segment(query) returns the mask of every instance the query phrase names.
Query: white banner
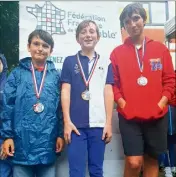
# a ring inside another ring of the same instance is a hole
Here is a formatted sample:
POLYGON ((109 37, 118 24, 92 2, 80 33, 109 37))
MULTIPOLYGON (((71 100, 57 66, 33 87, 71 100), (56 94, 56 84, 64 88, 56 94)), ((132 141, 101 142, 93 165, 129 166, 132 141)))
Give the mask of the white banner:
MULTIPOLYGON (((20 45, 20 59, 30 55, 27 50, 27 46, 28 36, 31 32, 37 28, 40 28, 45 30, 52 34, 55 44, 54 50, 50 59, 53 61, 58 69, 61 69, 64 60, 66 56, 76 54, 80 47, 78 43, 77 45, 75 34, 75 30, 80 22, 85 19, 90 19, 94 21, 98 24, 101 33, 101 37, 99 42, 97 45, 96 50, 100 55, 108 58, 112 50, 118 45, 122 43, 120 27, 119 16, 118 2, 112 1, 108 2, 108 1, 59 1, 20 1, 20 45)), ((121 140, 118 128, 118 122, 116 112, 113 119, 113 137, 111 142, 106 148, 104 166, 104 177, 121 177, 123 174, 123 153, 121 140)), ((56 174, 60 177, 68 177, 69 170, 66 151, 62 155, 58 160, 56 164, 57 166, 57 170, 56 174)), ((88 172, 87 170, 86 177, 89 176, 88 172)))
POLYGON ((27 51, 27 44, 28 36, 33 30, 38 29, 42 29, 48 31, 53 37, 55 44, 54 49, 52 55, 49 59, 53 61, 58 69, 61 69, 64 60, 66 56, 76 54, 80 47, 78 43, 76 42, 75 33, 77 26, 81 21, 86 19, 90 19, 96 22, 99 27, 101 35, 100 41, 97 45, 96 50, 102 56, 109 58, 111 52, 115 46, 121 44, 122 40, 121 38, 120 23, 118 19, 118 3, 113 1, 108 2, 100 1, 88 1, 90 2, 82 1, 24 1, 20 1, 20 59, 30 55, 27 51))

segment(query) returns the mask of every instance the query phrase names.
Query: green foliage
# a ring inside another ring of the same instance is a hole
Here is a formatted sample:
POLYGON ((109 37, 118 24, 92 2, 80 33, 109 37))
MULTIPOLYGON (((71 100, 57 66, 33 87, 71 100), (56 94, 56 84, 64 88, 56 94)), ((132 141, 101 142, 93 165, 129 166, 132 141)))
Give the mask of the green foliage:
POLYGON ((9 71, 18 63, 19 59, 19 2, 17 1, 0 1, 0 48, 5 56, 6 57, 9 69, 9 71))

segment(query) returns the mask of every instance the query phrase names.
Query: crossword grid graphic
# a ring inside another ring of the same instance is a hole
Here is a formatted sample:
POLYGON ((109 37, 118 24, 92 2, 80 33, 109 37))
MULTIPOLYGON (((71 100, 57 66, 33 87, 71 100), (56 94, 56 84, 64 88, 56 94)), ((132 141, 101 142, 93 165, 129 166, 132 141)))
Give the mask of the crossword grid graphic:
POLYGON ((61 34, 66 34, 62 21, 64 18, 65 20, 65 11, 58 8, 53 5, 50 1, 46 1, 44 5, 41 8, 40 6, 36 4, 35 7, 31 7, 27 6, 26 8, 27 12, 28 12, 35 16, 37 20, 37 24, 36 29, 41 29, 46 31, 50 33, 51 34, 58 34, 63 35, 61 34))

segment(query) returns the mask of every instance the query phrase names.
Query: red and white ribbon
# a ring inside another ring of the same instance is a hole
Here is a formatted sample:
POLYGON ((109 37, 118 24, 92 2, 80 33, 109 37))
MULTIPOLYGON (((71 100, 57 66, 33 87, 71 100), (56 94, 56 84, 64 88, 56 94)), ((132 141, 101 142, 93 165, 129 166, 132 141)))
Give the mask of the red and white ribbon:
POLYGON ((85 75, 81 62, 80 61, 79 54, 77 54, 77 58, 78 64, 80 68, 81 74, 84 82, 86 86, 86 89, 88 87, 93 74, 97 64, 99 57, 98 53, 97 56, 94 62, 94 64, 89 75, 88 79, 87 81, 85 75))
POLYGON ((39 90, 38 90, 36 78, 35 73, 34 67, 31 61, 32 76, 33 78, 34 85, 36 96, 39 100, 40 96, 40 94, 41 94, 44 83, 45 78, 47 69, 47 64, 45 64, 44 70, 42 78, 40 85, 39 90))

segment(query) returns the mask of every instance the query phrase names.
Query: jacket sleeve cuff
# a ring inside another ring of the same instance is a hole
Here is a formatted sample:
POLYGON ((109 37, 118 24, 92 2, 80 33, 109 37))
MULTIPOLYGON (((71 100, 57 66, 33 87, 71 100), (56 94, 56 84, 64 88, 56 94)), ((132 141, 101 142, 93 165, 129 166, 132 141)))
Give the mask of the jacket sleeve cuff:
POLYGON ((174 99, 169 102, 169 105, 171 105, 175 107, 176 107, 176 98, 174 99))
POLYGON ((114 97, 115 102, 117 103, 120 98, 122 98, 122 96, 119 92, 119 94, 116 94, 114 97))
POLYGON ((10 131, 4 131, 2 128, 0 131, 0 138, 4 140, 9 139, 13 139, 14 138, 13 133, 13 132, 9 130, 10 131))
POLYGON ((56 136, 59 138, 65 139, 64 138, 64 137, 63 133, 60 133, 56 136))
POLYGON ((2 137, 0 138, 4 141, 8 139, 13 139, 13 137, 2 137))
POLYGON ((168 99, 169 102, 171 99, 171 94, 169 92, 165 91, 162 93, 162 96, 166 96, 168 99))

